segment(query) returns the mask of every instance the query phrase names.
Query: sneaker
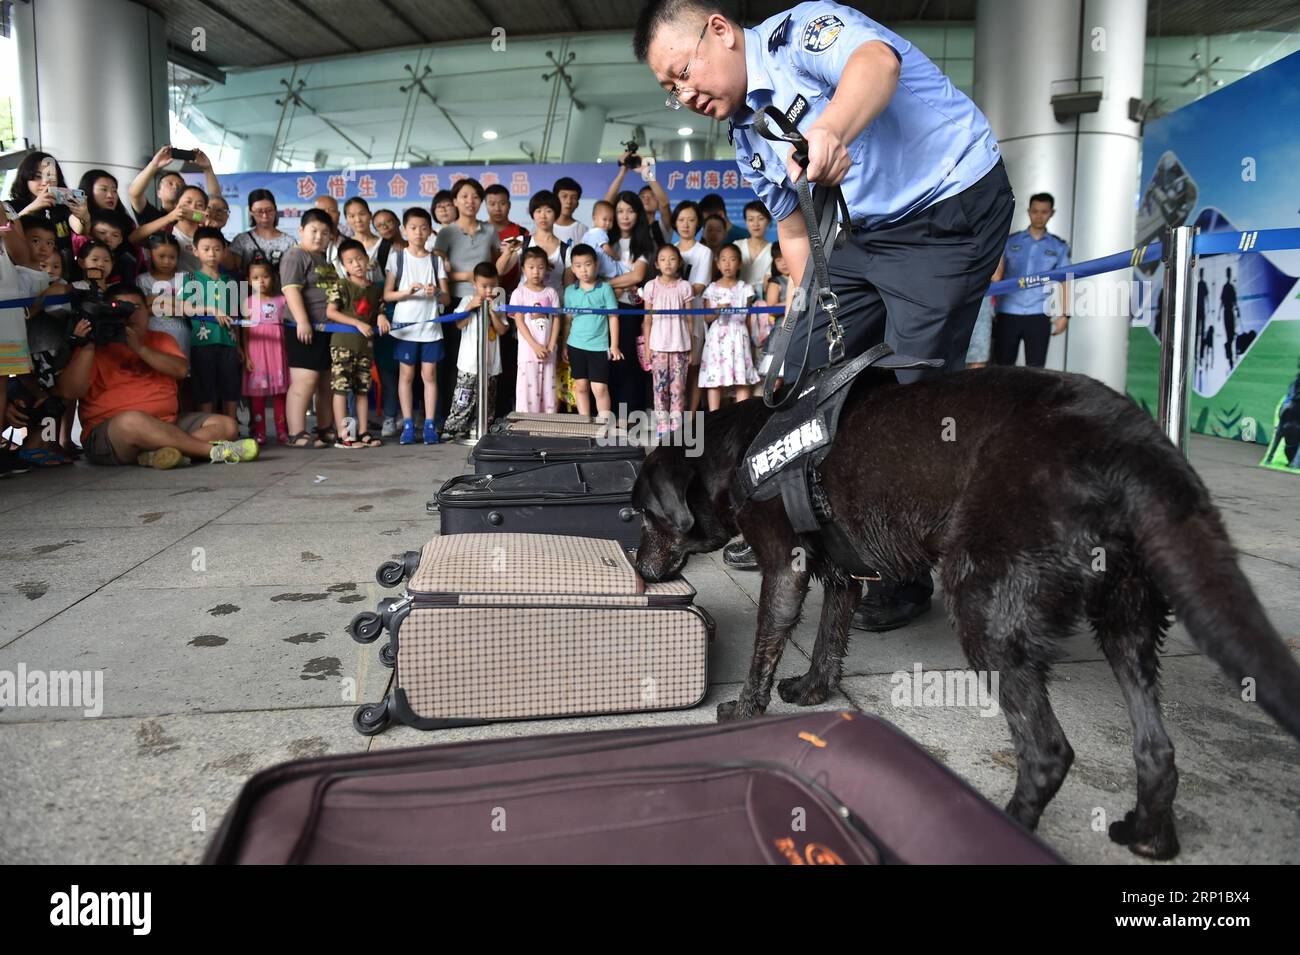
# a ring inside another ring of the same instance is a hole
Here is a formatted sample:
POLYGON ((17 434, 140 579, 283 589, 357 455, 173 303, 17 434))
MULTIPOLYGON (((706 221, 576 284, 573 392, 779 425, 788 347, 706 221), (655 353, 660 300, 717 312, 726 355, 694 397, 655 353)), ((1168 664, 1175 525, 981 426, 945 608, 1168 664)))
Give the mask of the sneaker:
POLYGON ((212 449, 210 453, 210 460, 214 463, 238 463, 252 461, 258 457, 259 449, 257 443, 251 439, 246 438, 233 441, 226 441, 212 442, 212 449))
POLYGON ((409 445, 414 444, 415 440, 414 431, 414 424, 411 419, 405 419, 399 440, 399 444, 404 445, 409 445))
POLYGON ((181 451, 174 447, 165 447, 151 451, 143 451, 137 455, 137 465, 144 467, 150 467, 160 470, 169 470, 179 466, 184 457, 181 451))
POLYGON ((423 440, 425 445, 434 445, 439 443, 438 432, 436 428, 435 422, 430 421, 426 421, 423 432, 423 440))
POLYGON ((381 429, 381 437, 391 437, 396 435, 397 431, 395 418, 390 417, 384 419, 381 429))
POLYGON ((758 570, 758 564, 752 548, 744 539, 740 538, 726 546, 723 551, 724 564, 734 569, 751 570, 758 570))

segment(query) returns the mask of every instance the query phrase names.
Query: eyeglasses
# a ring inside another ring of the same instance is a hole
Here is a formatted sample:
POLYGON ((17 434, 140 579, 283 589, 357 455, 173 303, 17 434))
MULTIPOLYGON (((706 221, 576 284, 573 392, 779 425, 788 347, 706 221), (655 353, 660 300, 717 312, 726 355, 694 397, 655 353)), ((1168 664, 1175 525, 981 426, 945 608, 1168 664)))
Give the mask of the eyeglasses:
MULTIPOLYGON (((707 20, 702 29, 694 52, 687 65, 678 78, 678 81, 683 83, 688 80, 691 67, 698 54, 699 48, 706 33, 709 25, 707 20)), ((665 106, 673 110, 678 110, 682 108, 683 104, 678 97, 685 91, 674 84, 665 101, 665 106)))

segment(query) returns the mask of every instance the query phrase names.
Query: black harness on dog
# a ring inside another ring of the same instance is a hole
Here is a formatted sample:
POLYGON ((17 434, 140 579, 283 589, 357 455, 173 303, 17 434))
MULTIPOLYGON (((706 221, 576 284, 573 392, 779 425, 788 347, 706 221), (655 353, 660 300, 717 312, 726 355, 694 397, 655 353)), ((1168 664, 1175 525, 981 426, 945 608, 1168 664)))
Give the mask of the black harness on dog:
POLYGON ((824 554, 852 576, 864 579, 880 579, 871 568, 867 567, 837 521, 821 483, 818 468, 831 449, 842 408, 857 377, 868 368, 888 369, 942 367, 941 359, 918 359, 894 354, 888 345, 882 343, 850 361, 814 372, 790 405, 773 414, 752 442, 731 482, 731 498, 737 511, 751 499, 762 501, 780 495, 795 533, 817 535, 824 554))
POLYGON ((867 567, 836 519, 821 482, 818 467, 830 451, 843 405, 857 376, 870 367, 889 369, 941 367, 944 360, 911 358, 894 354, 888 344, 880 344, 848 362, 843 362, 842 330, 837 318, 838 300, 830 286, 825 247, 841 245, 844 237, 838 228, 840 218, 848 222, 847 208, 840 188, 818 188, 815 199, 807 178, 807 144, 794 124, 771 106, 765 112, 783 131, 774 135, 760 116, 756 125, 763 137, 795 144, 795 159, 805 168, 795 185, 810 241, 810 257, 795 303, 774 329, 764 361, 764 402, 776 410, 750 445, 731 485, 732 502, 737 511, 750 500, 769 500, 779 493, 795 533, 816 535, 824 555, 856 579, 879 580, 879 575, 867 567), (789 344, 800 316, 812 323, 818 303, 828 312, 828 366, 804 378, 811 332, 806 336, 804 353, 797 367, 785 368, 789 344), (784 398, 775 400, 777 378, 784 378, 784 398))

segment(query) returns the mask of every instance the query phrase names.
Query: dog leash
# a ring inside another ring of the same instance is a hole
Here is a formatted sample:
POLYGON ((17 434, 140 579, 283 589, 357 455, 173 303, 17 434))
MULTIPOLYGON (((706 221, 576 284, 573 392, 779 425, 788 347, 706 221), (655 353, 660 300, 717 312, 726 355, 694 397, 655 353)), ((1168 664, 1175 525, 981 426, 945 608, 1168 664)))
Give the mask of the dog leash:
POLYGON ((769 106, 755 118, 755 127, 764 138, 791 143, 795 148, 794 159, 803 167, 795 187, 809 240, 811 268, 806 267, 796 300, 774 329, 760 369, 764 375, 763 398, 769 408, 782 408, 791 401, 806 370, 812 335, 812 326, 819 303, 827 313, 828 367, 844 359, 843 331, 838 319, 839 299, 831 287, 826 247, 838 248, 844 244, 847 233, 839 228, 841 218, 846 225, 850 220, 847 205, 840 187, 821 186, 814 192, 808 178, 808 144, 796 125, 775 107, 769 106), (806 317, 809 327, 799 364, 792 377, 785 363, 795 328, 806 317), (776 382, 780 377, 789 387, 784 398, 776 400, 776 382), (768 120, 780 128, 780 132, 773 132, 768 120))

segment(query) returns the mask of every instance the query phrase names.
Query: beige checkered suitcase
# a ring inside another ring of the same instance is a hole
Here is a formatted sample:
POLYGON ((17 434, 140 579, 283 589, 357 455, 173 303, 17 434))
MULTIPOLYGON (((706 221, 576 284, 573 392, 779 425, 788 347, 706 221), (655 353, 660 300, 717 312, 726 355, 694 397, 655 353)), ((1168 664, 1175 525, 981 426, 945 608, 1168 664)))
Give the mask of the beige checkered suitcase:
POLYGON ((626 438, 626 434, 615 425, 592 417, 565 413, 535 413, 514 411, 508 414, 504 420, 494 423, 491 429, 494 433, 524 435, 605 438, 626 438))
POLYGON ((595 423, 597 418, 568 413, 525 412, 516 410, 510 412, 505 416, 508 422, 548 422, 561 421, 591 423, 595 423))
POLYGON ((375 613, 360 613, 348 627, 353 638, 368 644, 386 630, 391 640, 380 652, 383 663, 395 666, 395 678, 384 702, 358 707, 353 724, 366 736, 383 731, 393 719, 424 730, 489 722, 690 708, 700 703, 707 689, 707 652, 714 625, 706 612, 693 604, 694 588, 683 579, 660 583, 645 583, 617 541, 557 535, 468 533, 441 537, 380 568, 376 579, 389 588, 407 582, 404 596, 383 600, 375 613))

